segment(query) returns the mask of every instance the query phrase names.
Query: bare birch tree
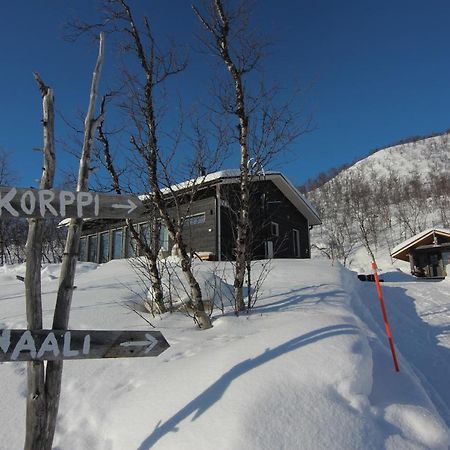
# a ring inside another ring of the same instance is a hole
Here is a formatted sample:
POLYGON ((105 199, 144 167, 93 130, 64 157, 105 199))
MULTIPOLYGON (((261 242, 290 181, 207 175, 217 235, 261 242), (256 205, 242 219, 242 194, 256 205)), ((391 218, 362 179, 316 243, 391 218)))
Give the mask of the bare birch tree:
POLYGON ((239 211, 236 230, 234 292, 236 313, 245 309, 245 303, 243 297, 243 288, 246 270, 252 255, 248 246, 251 223, 251 211, 250 198, 252 177, 251 162, 252 157, 258 166, 262 166, 275 158, 287 149, 289 144, 309 128, 308 122, 299 121, 299 114, 292 109, 292 98, 284 103, 277 103, 278 90, 274 87, 268 88, 262 83, 250 82, 265 54, 266 41, 254 32, 249 22, 251 13, 247 2, 240 2, 235 9, 226 9, 222 0, 209 0, 203 2, 204 7, 201 12, 197 6, 193 5, 193 11, 207 34, 201 40, 208 53, 217 57, 224 65, 228 74, 227 80, 216 89, 217 111, 219 115, 229 115, 235 119, 231 127, 238 130, 236 138, 240 151, 239 171, 240 175, 239 191, 239 211), (257 88, 251 88, 252 83, 257 88))
MULTIPOLYGON (((201 288, 193 273, 191 256, 183 239, 183 218, 190 207, 182 208, 183 198, 178 191, 172 190, 170 181, 170 162, 174 156, 172 151, 165 159, 158 128, 158 111, 155 99, 158 90, 168 78, 183 71, 187 64, 186 59, 179 58, 174 47, 165 52, 160 49, 153 35, 149 19, 144 17, 140 28, 134 18, 132 10, 128 3, 123 0, 113 0, 103 3, 104 23, 95 25, 78 22, 71 24, 71 28, 77 35, 100 28, 119 37, 119 46, 135 58, 132 64, 138 63, 140 71, 133 72, 126 68, 124 72, 128 101, 123 105, 134 127, 130 140, 132 148, 141 159, 140 167, 145 166, 145 177, 151 192, 148 200, 153 202, 160 218, 167 228, 169 236, 178 247, 182 270, 190 287, 191 295, 190 306, 194 312, 194 317, 200 328, 206 329, 211 327, 211 321, 203 305, 201 288), (176 210, 175 218, 170 212, 167 199, 168 195, 176 210), (166 191, 161 189, 166 181, 166 191)), ((200 182, 194 180, 189 195, 192 199, 200 182)))
MULTIPOLYGON (((147 262, 145 268, 148 272, 152 290, 153 299, 157 306, 160 313, 166 313, 166 308, 164 302, 164 297, 161 279, 161 275, 158 266, 158 254, 159 248, 158 244, 159 238, 159 229, 157 220, 156 211, 151 207, 154 203, 150 202, 150 206, 151 241, 147 242, 144 236, 140 235, 131 219, 126 219, 126 223, 129 231, 132 237, 137 244, 141 254, 143 254, 147 262)), ((123 194, 120 182, 120 176, 114 164, 110 149, 110 144, 108 136, 104 129, 102 121, 98 129, 99 139, 102 145, 105 166, 111 177, 113 191, 119 194, 123 194)), ((104 112, 106 97, 102 98, 101 112, 104 112)))
POLYGON ((249 158, 249 141, 248 134, 249 118, 245 100, 243 76, 254 68, 261 55, 259 49, 256 53, 244 55, 240 63, 233 59, 229 47, 230 19, 226 13, 220 0, 215 0, 210 9, 211 14, 209 20, 203 17, 197 8, 193 7, 195 13, 208 32, 212 35, 212 43, 207 43, 208 47, 222 59, 229 72, 234 84, 234 113, 238 120, 238 125, 240 152, 240 205, 237 229, 236 244, 236 258, 234 286, 235 290, 235 311, 241 311, 245 309, 245 304, 243 298, 243 288, 245 275, 247 250, 246 245, 249 232, 250 182, 248 162, 249 158))

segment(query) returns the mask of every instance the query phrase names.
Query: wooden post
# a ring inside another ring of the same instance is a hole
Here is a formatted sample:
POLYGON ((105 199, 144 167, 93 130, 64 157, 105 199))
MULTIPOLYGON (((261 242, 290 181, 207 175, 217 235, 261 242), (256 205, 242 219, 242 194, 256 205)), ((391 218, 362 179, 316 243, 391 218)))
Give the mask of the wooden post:
MULTIPOLYGON (((71 304, 82 223, 83 218, 73 218, 70 222, 60 274, 58 291, 53 323, 53 328, 63 330, 67 329, 71 304)), ((98 87, 104 56, 104 37, 102 32, 100 36, 98 56, 92 79, 89 104, 85 120, 85 130, 77 186, 77 191, 88 191, 88 185, 89 165, 92 143, 98 124, 102 117, 94 119, 94 113, 98 87)), ((44 449, 51 450, 56 424, 61 387, 63 364, 62 360, 47 362, 46 379, 47 413, 46 426, 46 440, 44 449)))
MULTIPOLYGON (((29 228, 26 247, 26 264, 25 287, 27 320, 28 328, 32 330, 42 329, 41 277, 42 244, 43 230, 43 219, 34 218, 29 220, 29 228)), ((39 449, 43 448, 44 441, 46 409, 44 362, 40 361, 32 361, 27 363, 27 380, 28 388, 27 399, 25 449, 39 449)), ((38 74, 34 74, 42 94, 43 106, 44 148, 44 166, 40 184, 40 189, 50 189, 53 184, 55 165, 54 138, 54 115, 53 92, 49 87, 44 84, 38 74)))
POLYGON ((380 283, 377 271, 377 267, 376 262, 372 262, 372 268, 374 271, 374 277, 381 308, 384 322, 387 335, 393 359, 396 372, 400 371, 396 353, 392 335, 388 319, 387 313, 380 283))

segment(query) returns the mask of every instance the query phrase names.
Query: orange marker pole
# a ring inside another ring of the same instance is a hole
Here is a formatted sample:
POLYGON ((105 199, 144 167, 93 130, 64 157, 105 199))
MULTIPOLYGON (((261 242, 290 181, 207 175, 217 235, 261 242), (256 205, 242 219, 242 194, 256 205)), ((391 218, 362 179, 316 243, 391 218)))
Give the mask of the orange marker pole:
POLYGON ((393 359, 396 372, 400 371, 396 353, 395 349, 392 335, 389 323, 386 309, 381 287, 377 271, 377 267, 376 262, 372 262, 372 268, 374 271, 374 277, 378 295, 380 302, 383 317, 391 351, 393 359))

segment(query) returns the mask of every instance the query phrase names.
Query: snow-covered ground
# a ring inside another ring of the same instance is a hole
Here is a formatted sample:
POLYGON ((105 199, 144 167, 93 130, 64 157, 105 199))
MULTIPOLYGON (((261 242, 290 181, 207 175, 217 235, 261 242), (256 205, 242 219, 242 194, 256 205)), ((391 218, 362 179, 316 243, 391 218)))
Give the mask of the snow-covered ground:
MULTIPOLYGON (((260 298, 252 311, 237 318, 231 313, 214 312, 214 328, 201 332, 181 313, 167 314, 159 318, 147 317, 172 346, 158 357, 108 360, 66 361, 59 419, 54 445, 59 449, 225 449, 447 449, 450 444, 450 388, 450 282, 437 283, 418 282, 399 271, 384 273, 383 287, 400 356, 401 373, 395 374, 383 329, 374 284, 358 282, 354 273, 324 260, 278 260, 273 262, 260 298)), ((137 293, 144 291, 126 260, 119 260, 99 266, 86 263, 79 265, 70 324, 71 329, 111 329, 150 330, 148 323, 123 305, 138 298, 137 293)), ((26 363, 2 363, 0 367, 0 380, 2 388, 0 422, 0 449, 18 449, 23 447, 26 385, 26 363)), ((24 284, 14 277, 24 269, 20 267, 0 267, 0 323, 2 328, 25 328, 24 284)), ((56 293, 58 265, 43 268, 43 294, 46 326, 50 327, 56 293)), ((225 277, 222 285, 230 284, 231 268, 224 264, 215 273, 225 277)), ((197 265, 197 271, 211 272, 215 264, 204 262, 197 265)))

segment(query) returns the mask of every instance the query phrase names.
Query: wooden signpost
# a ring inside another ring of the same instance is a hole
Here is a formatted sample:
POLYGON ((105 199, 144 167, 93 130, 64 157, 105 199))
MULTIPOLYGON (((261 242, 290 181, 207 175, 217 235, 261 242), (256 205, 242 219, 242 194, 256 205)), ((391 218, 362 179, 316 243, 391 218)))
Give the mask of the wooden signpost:
MULTIPOLYGON (((0 362, 17 361, 44 361, 76 359, 111 358, 157 356, 170 346, 159 331, 110 331, 88 330, 13 330, 5 329, 0 331, 0 362)), ((50 189, 24 189, 13 187, 0 187, 0 217, 44 218, 48 217, 63 218, 140 218, 145 212, 145 206, 136 196, 116 195, 107 195, 94 192, 75 192, 50 189)))
POLYGON ((139 357, 157 356, 170 347, 160 331, 125 331, 73 330, 16 330, 2 329, 0 333, 0 362, 58 360, 139 357))
POLYGON ((145 211, 145 207, 137 196, 127 195, 109 195, 92 192, 81 192, 63 191, 51 189, 24 189, 13 187, 0 187, 0 217, 13 217, 42 218, 46 217, 71 218, 108 218, 112 219, 131 218, 140 218, 145 211))

